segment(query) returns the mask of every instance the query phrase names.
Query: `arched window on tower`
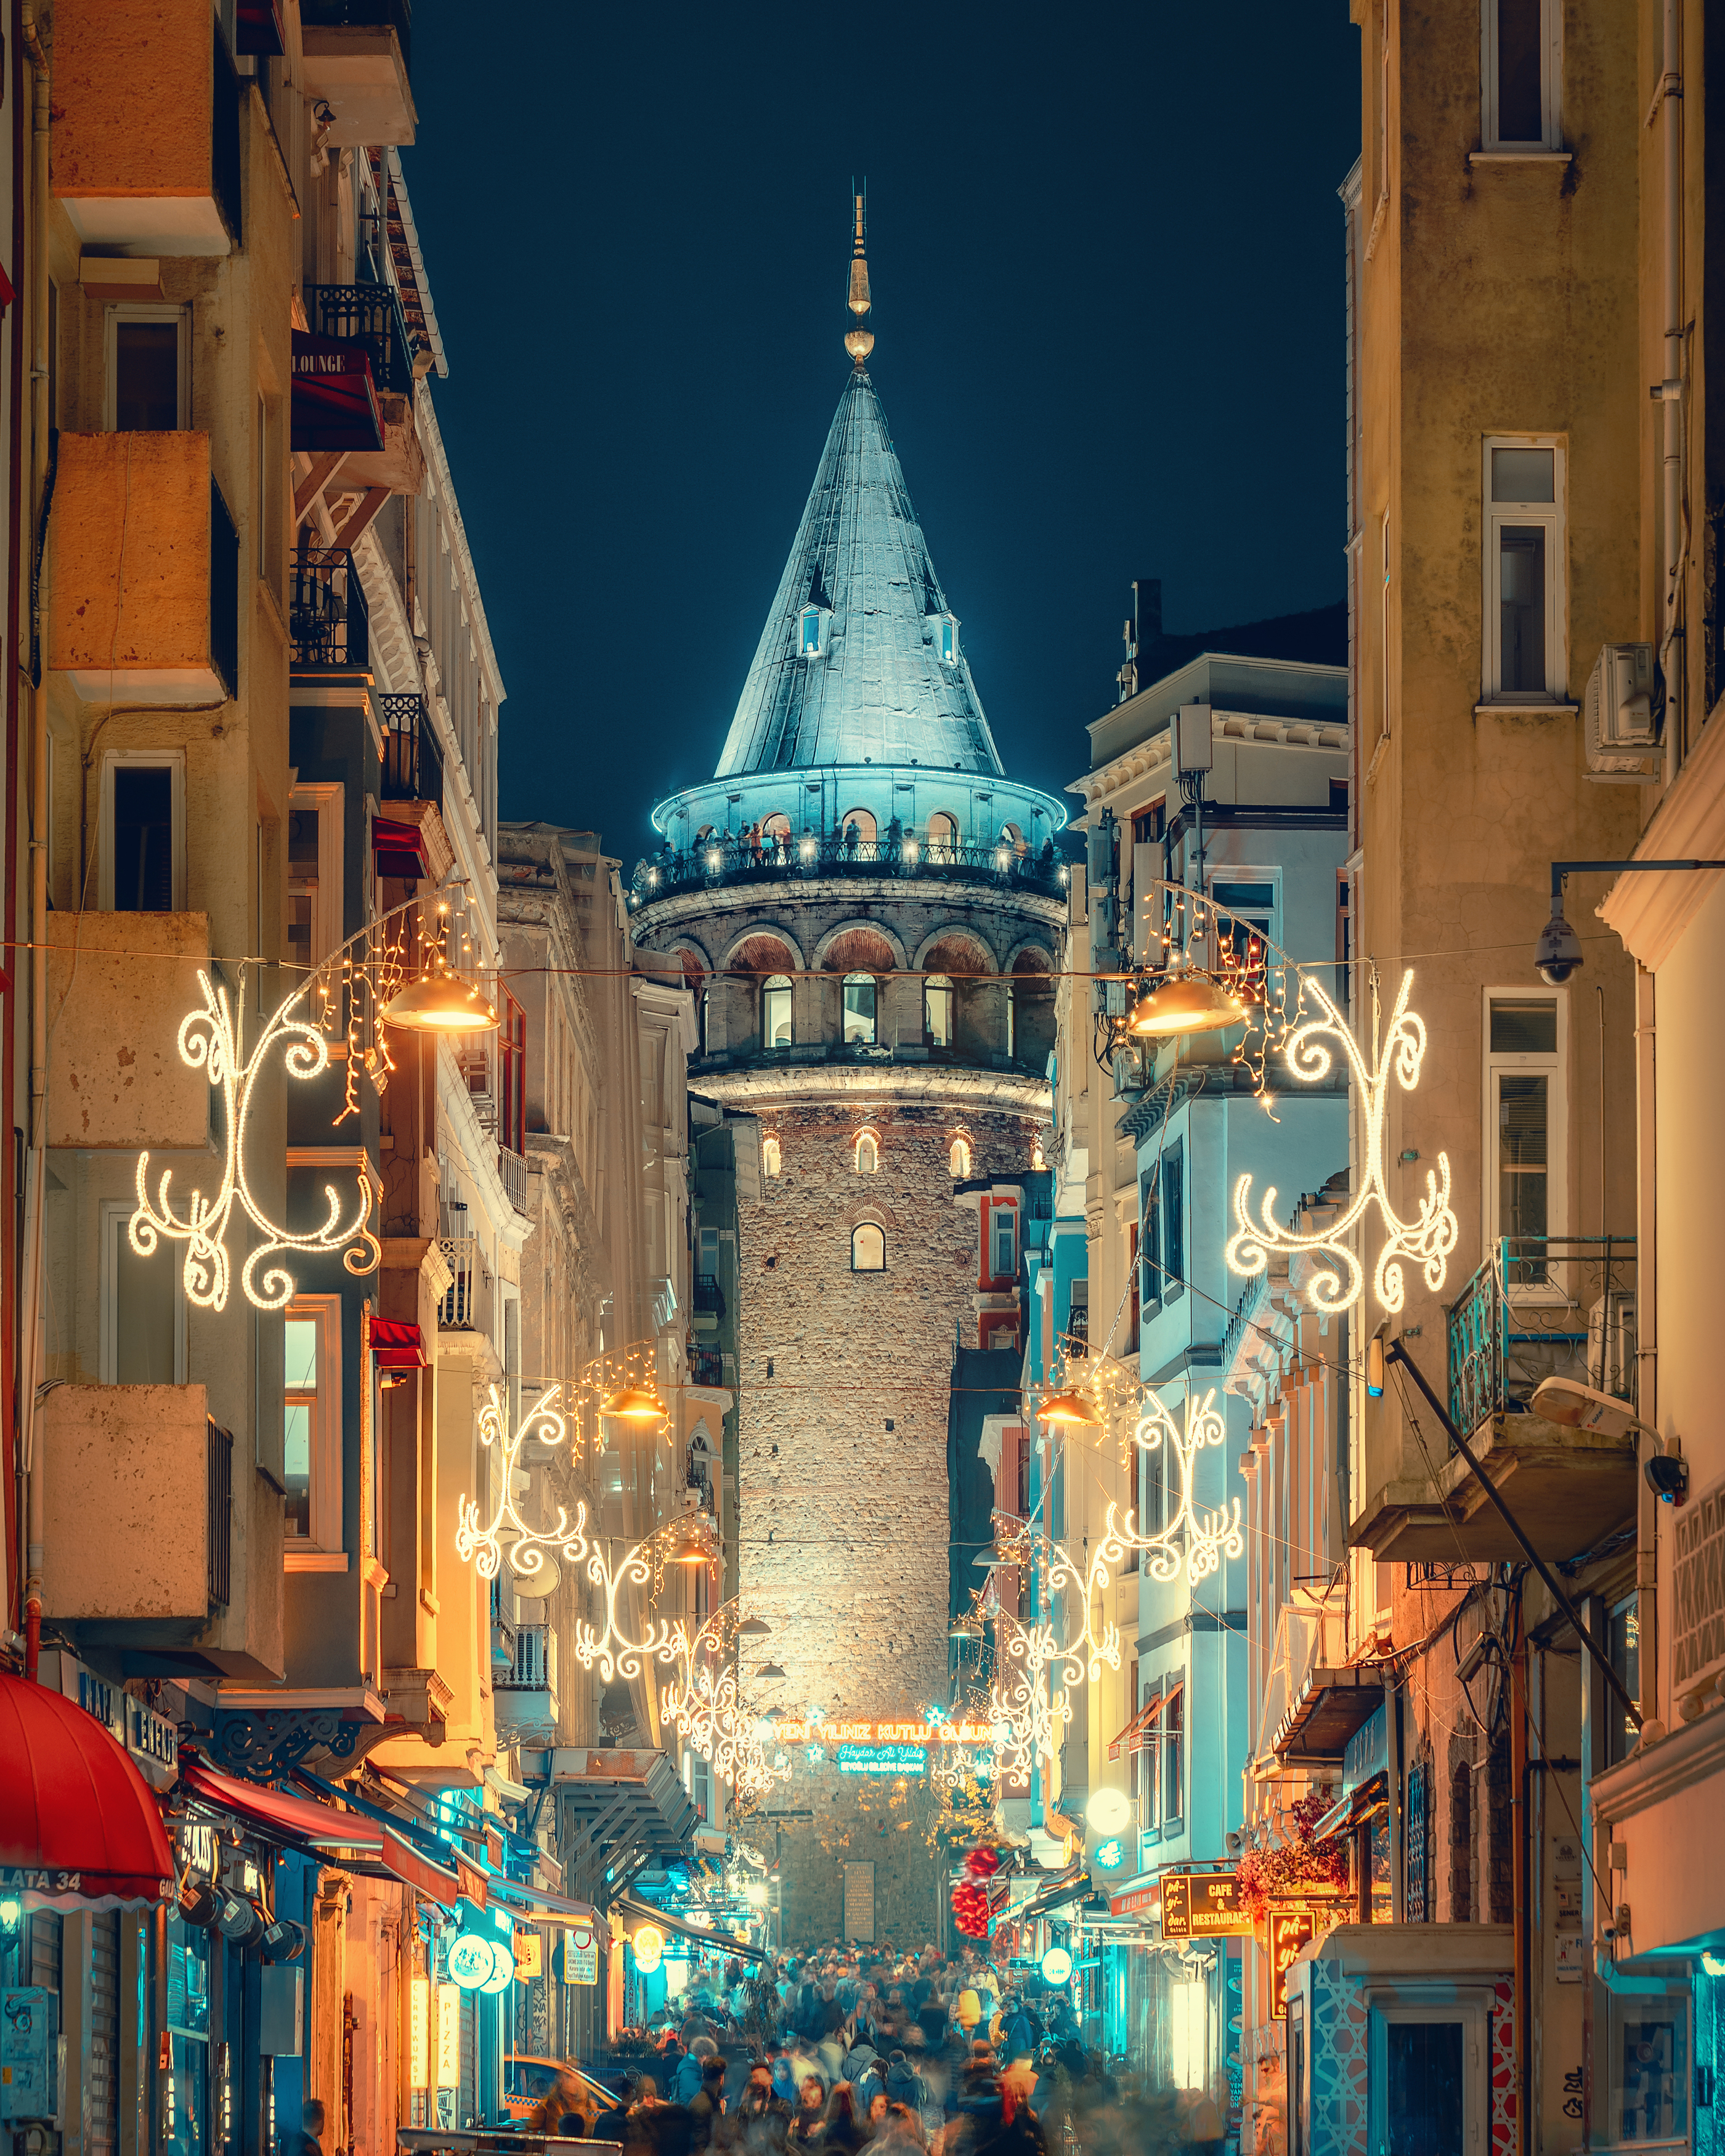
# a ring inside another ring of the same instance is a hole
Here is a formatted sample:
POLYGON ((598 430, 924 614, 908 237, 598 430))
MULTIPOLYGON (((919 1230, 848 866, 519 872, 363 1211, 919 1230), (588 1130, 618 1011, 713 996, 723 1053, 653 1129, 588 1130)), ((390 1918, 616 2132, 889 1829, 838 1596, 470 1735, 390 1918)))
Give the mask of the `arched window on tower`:
POLYGON ((762 1172, 768 1178, 777 1178, 781 1173, 781 1147, 779 1139, 774 1136, 768 1136, 762 1139, 762 1172))
POLYGON ((954 989, 951 977, 942 973, 931 973, 925 978, 924 998, 926 1039, 928 1045, 948 1048, 953 1045, 954 989))
POLYGON ((843 1039, 846 1044, 873 1045, 877 1038, 877 983, 872 975, 855 972, 845 976, 843 986, 843 1039))
POLYGON ((947 812, 934 812, 927 820, 927 844, 930 858, 938 860, 949 858, 958 844, 958 827, 956 819, 947 812))
POLYGON ((854 1272, 874 1272, 886 1270, 885 1237, 881 1227, 865 1221, 854 1229, 851 1239, 851 1268, 854 1272))
POLYGON ((968 1140, 961 1136, 952 1138, 949 1153, 949 1169, 953 1180, 968 1179, 972 1173, 972 1150, 968 1140))
POLYGON ((793 984, 788 976, 776 974, 768 978, 762 990, 762 1045, 768 1050, 785 1049, 792 1045, 792 1014, 793 984))
POLYGON ((876 817, 865 807, 853 807, 845 812, 839 821, 840 841, 845 853, 855 854, 860 848, 865 850, 863 858, 874 858, 873 849, 878 836, 876 817))
POLYGON ((865 1131, 857 1134, 854 1149, 854 1170, 859 1173, 875 1173, 879 1168, 879 1141, 873 1132, 865 1131))

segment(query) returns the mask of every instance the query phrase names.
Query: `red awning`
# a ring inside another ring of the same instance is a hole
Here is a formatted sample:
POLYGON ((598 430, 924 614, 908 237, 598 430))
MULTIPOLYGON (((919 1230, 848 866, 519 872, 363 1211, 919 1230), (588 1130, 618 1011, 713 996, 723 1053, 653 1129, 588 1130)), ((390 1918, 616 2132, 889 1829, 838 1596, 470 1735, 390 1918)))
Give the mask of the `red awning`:
POLYGON ((419 825, 380 816, 372 818, 371 842, 380 875, 422 879, 429 873, 424 856, 424 838, 419 825))
POLYGON ((369 1332, 370 1343, 381 1369, 415 1369, 430 1367, 421 1328, 416 1324, 373 1317, 370 1322, 369 1332))
POLYGON ((372 381, 370 352, 362 343, 296 330, 292 332, 291 449, 312 453, 336 451, 376 452, 384 446, 384 434, 372 381))
POLYGON ((382 1859, 384 1849, 384 1830, 360 1815, 230 1777, 189 1756, 182 1761, 181 1786, 193 1797, 236 1815, 262 1831, 318 1849, 350 1850, 382 1859))
POLYGON ((157 1800, 122 1748, 94 1717, 60 1694, 12 1675, 0 1676, 0 1886, 24 1894, 32 1905, 71 1912, 153 1904, 172 1890, 174 1866, 157 1800))
POLYGON ((453 1911, 462 1890, 456 1874, 447 1871, 419 1851, 406 1838, 387 1828, 380 1828, 383 1840, 382 1860, 384 1867, 397 1879, 411 1887, 424 1898, 430 1899, 453 1911))

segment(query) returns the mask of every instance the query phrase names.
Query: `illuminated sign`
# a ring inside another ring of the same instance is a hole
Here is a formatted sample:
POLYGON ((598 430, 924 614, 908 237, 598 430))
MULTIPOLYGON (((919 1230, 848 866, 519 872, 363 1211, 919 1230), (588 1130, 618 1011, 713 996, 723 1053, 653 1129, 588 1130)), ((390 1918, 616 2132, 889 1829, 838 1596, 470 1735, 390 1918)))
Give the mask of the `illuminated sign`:
POLYGON ((1253 1919, 1242 1906, 1236 1878, 1232 1872, 1194 1875, 1166 1874, 1162 1881, 1162 1936, 1166 1940, 1222 1936, 1251 1936, 1255 1929, 1253 1919))
POLYGON ((912 1743, 841 1743, 837 1746, 836 1762, 841 1774, 921 1774, 927 1767, 927 1753, 923 1746, 912 1743))
POLYGON ((1073 1967, 1071 1955, 1065 1948, 1055 1947, 1049 1949, 1043 1957, 1040 1967, 1044 1979, 1052 1986, 1064 1986, 1071 1976, 1073 1967))
POLYGON ((1269 1948, 1272 1976, 1271 2018, 1281 2018, 1286 2012, 1287 1971, 1293 1960, 1314 1937, 1319 1919, 1316 1912, 1309 1908, 1274 1907, 1269 1918, 1269 1948))
POLYGON ((1090 1863, 1091 1869, 1106 1873, 1117 1871, 1124 1866, 1127 1861, 1129 1852, 1127 1842, 1117 1835, 1101 1842, 1091 1854, 1090 1863))
POLYGON ((436 2087, 440 2090, 458 2088, 460 2078, 459 1994, 452 1985, 439 1985, 436 1994, 437 2026, 436 2030, 436 2087))
POLYGON ((460 1989, 494 1994, 504 1989, 516 1977, 516 1961, 513 1948, 479 1932, 460 1934, 449 1948, 448 1971, 451 1983, 460 1989))
POLYGON ((540 1977, 543 1973, 542 1941, 539 1933, 533 1929, 516 1930, 514 1941, 514 1977, 516 1981, 526 1982, 540 1977))
POLYGON ((786 1743, 905 1743, 924 1747, 937 1744, 963 1743, 975 1746, 991 1746, 993 1741, 993 1724, 983 1722, 830 1720, 778 1721, 774 1727, 778 1741, 786 1743))
POLYGON ((647 1974, 659 1968, 664 1957, 665 1941, 664 1933, 654 1924, 644 1924, 638 1930, 630 1942, 638 1968, 647 1974))
POLYGON ((415 1976, 409 1980, 408 2086, 415 2089, 425 2089, 429 2084, 432 1987, 428 1978, 415 1976))

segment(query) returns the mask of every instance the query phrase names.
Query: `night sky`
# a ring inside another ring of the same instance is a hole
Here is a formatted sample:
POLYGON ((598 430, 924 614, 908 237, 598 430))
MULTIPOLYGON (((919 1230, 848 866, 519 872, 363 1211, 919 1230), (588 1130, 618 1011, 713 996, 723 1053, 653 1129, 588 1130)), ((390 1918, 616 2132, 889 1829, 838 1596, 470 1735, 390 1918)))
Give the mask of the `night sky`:
POLYGON ((711 773, 842 388, 850 182, 866 176, 875 350, 870 367, 1007 770, 1059 793, 1087 764, 1084 726, 1111 706, 1132 576, 1163 578, 1165 627, 1177 632, 1327 603, 1343 593, 1343 181, 1358 147, 1358 38, 1343 0, 1043 8, 968 4, 605 8, 534 0, 499 11, 415 0, 412 69, 422 146, 402 153, 451 372, 434 394, 503 675, 502 813, 598 829, 627 866, 649 846, 651 800, 711 773))

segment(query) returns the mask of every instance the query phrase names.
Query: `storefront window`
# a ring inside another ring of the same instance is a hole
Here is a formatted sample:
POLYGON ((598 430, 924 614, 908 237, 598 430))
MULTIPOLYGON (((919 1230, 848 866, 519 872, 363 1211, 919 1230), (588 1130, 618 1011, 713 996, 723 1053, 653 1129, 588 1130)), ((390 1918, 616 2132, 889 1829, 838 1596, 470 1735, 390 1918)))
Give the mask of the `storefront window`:
POLYGON ((1688 2132, 1686 2094, 1689 2079, 1686 1999, 1611 1999, 1610 2097, 1605 2123, 1608 2138, 1623 2146, 1679 2140, 1688 2132))
POLYGON ((163 2079, 163 2144, 166 2156, 207 2156, 210 2148, 208 2048, 210 2001, 210 1940, 208 1932, 187 1923, 174 1912, 167 1918, 167 1992, 165 2013, 169 2043, 168 2066, 163 2079))

